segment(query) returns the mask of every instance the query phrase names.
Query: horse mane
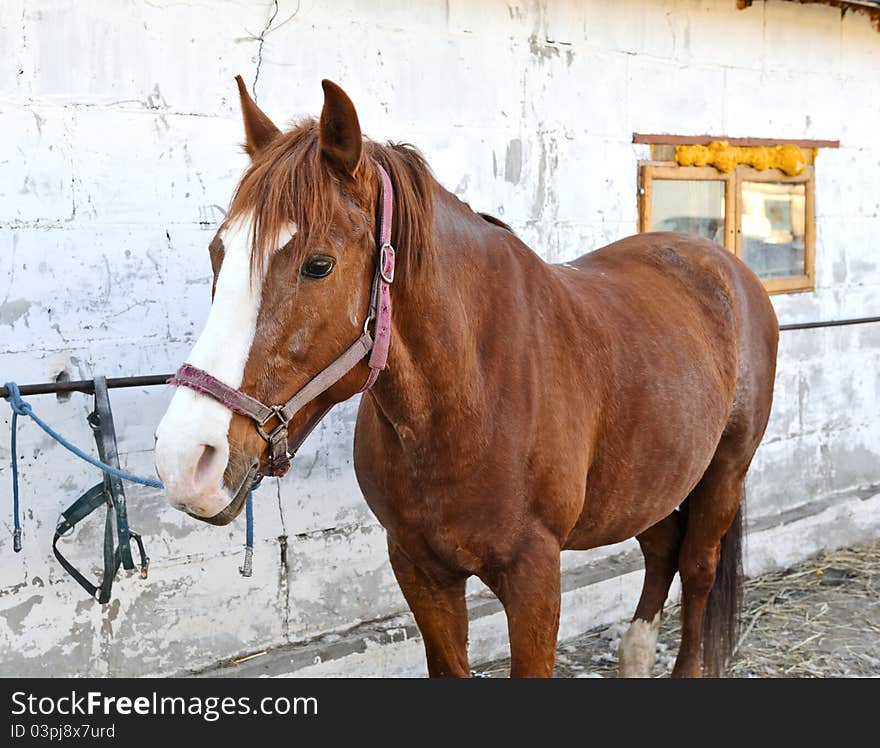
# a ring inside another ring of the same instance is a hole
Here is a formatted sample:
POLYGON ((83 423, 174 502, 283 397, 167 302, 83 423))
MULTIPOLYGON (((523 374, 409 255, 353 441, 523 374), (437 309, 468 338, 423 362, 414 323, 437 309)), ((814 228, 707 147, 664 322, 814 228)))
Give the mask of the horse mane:
MULTIPOLYGON (((282 230, 292 221, 298 227, 293 242, 294 261, 303 261, 309 248, 327 239, 337 212, 355 205, 366 213, 363 196, 374 194, 379 180, 378 163, 387 171, 392 182, 395 197, 391 240, 397 255, 397 276, 402 285, 410 285, 427 266, 434 253, 433 230, 433 189, 435 180, 422 154, 410 144, 380 144, 365 138, 361 164, 354 178, 343 178, 329 165, 321 152, 318 121, 311 117, 274 139, 248 168, 236 189, 225 224, 252 215, 251 271, 258 278, 276 250, 282 230)), ((374 215, 365 216, 375 237, 378 232, 378 199, 374 215)))
POLYGON ((512 234, 515 234, 514 230, 507 223, 490 214, 482 212, 476 212, 482 219, 491 224, 500 228, 504 229, 512 234))
MULTIPOLYGON (((409 286, 427 269, 435 254, 434 235, 434 189, 436 181, 424 157, 418 149, 407 143, 388 143, 384 145, 367 140, 365 144, 365 153, 386 170, 392 182, 395 197, 392 227, 392 244, 395 248, 402 285, 409 286)), ((371 169, 373 180, 379 180, 378 170, 371 169)), ((375 218, 378 223, 378 209, 375 218)))

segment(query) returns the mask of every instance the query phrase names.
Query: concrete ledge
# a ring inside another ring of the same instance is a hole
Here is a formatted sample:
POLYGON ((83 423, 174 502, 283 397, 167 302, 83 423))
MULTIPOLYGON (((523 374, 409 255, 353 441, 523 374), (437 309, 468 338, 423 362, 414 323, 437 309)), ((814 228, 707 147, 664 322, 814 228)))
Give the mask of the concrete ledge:
MULTIPOLYGON (((407 614, 359 625, 342 634, 335 634, 272 649, 188 675, 203 677, 413 677, 426 675, 422 643, 411 614, 407 614)), ((880 494, 874 488, 815 501, 781 515, 760 518, 749 524, 745 563, 747 575, 752 576, 788 567, 818 552, 867 542, 880 536, 880 494)), ((630 550, 566 572, 563 577, 562 617, 559 635, 560 642, 577 636, 590 629, 630 617, 633 612, 642 584, 642 559, 639 550, 630 550)), ((469 653, 473 666, 509 655, 506 622, 500 603, 495 598, 477 597, 469 601, 470 627, 469 653)), ((677 581, 671 596, 678 595, 677 581)))
POLYGON ((818 500, 773 517, 761 518, 750 524, 745 547, 744 567, 746 575, 752 577, 772 571, 788 568, 814 554, 847 546, 863 544, 880 538, 880 485, 818 500))

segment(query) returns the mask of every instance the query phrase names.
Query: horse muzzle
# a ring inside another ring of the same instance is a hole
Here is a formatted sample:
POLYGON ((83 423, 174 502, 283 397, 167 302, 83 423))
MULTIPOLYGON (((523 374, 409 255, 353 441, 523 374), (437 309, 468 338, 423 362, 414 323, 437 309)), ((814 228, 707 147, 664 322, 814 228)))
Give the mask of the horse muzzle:
POLYGON ((230 502, 218 513, 209 516, 195 513, 186 507, 181 507, 190 516, 212 525, 221 526, 229 524, 240 514, 249 493, 257 487, 262 479, 258 472, 258 466, 255 461, 247 472, 235 492, 230 502))

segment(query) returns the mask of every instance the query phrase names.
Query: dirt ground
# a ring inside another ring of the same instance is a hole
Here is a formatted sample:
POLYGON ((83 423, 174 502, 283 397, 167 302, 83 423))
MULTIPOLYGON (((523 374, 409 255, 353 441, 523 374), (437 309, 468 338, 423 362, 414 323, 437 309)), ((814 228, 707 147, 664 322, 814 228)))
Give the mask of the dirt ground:
MULTIPOLYGON (((869 545, 821 554, 787 570, 747 580, 739 644, 728 674, 734 677, 880 677, 880 541, 869 545)), ((617 677, 617 646, 628 625, 627 620, 590 631, 578 638, 559 644, 555 677, 617 677)), ((671 672, 679 640, 679 606, 671 605, 666 609, 659 639, 654 677, 666 677, 671 672)), ((507 677, 509 661, 499 661, 478 668, 476 674, 488 677, 507 677)))

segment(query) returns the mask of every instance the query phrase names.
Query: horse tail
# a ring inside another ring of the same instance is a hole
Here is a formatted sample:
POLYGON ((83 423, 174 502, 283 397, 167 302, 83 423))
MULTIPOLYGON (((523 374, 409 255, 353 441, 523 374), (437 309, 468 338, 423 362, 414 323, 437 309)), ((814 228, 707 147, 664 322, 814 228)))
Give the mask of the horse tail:
POLYGON ((724 674, 738 643, 743 592, 743 575, 742 554, 746 490, 744 484, 739 505, 733 522, 721 541, 720 556, 713 585, 708 596, 703 622, 703 665, 705 673, 711 677, 718 677, 724 674))

